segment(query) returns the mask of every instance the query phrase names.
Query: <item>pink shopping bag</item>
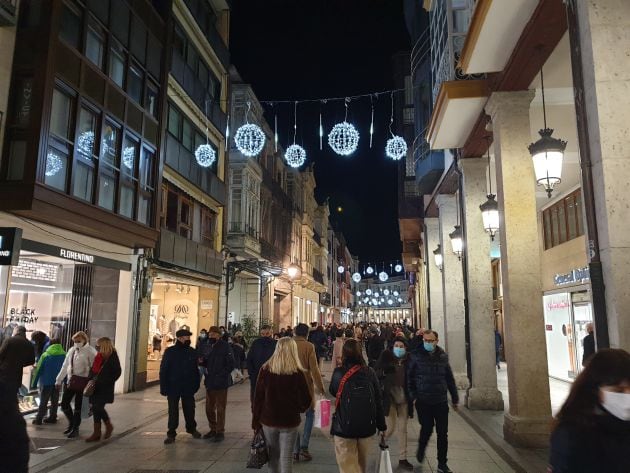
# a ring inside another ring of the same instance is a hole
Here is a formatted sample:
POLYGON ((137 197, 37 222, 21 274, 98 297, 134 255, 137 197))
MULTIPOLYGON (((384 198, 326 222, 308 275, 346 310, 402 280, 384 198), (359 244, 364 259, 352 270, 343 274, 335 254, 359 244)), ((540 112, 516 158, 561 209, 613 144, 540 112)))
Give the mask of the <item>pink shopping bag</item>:
POLYGON ((315 413, 314 426, 322 429, 330 427, 331 405, 331 401, 327 399, 317 399, 315 407, 315 413))

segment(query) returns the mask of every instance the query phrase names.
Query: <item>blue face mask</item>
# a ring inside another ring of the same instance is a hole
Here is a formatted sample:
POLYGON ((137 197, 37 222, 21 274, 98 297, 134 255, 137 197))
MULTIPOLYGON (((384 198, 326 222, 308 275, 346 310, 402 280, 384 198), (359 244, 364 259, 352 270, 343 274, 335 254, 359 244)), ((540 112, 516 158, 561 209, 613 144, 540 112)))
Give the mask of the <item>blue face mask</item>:
POLYGON ((401 358, 405 355, 406 351, 407 350, 403 347, 393 347, 393 353, 397 358, 401 358))
POLYGON ((434 351, 435 347, 435 346, 433 343, 429 342, 423 342, 424 349, 429 352, 430 352, 434 351))

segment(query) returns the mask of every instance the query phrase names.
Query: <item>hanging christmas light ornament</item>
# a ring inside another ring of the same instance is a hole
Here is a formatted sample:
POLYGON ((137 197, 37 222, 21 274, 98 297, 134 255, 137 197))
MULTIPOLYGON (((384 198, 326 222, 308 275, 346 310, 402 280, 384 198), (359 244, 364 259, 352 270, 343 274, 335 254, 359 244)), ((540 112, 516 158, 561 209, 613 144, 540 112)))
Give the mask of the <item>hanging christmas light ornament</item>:
POLYGON ((350 99, 346 97, 345 104, 346 111, 344 121, 335 125, 328 136, 328 141, 331 148, 338 154, 342 156, 349 156, 357 149, 359 140, 359 133, 353 125, 347 122, 348 106, 350 99))
POLYGON ((393 134, 392 128, 394 121, 394 104, 393 91, 390 96, 391 96, 391 115, 389 129, 391 138, 387 140, 385 151, 387 156, 395 161, 399 160, 406 155, 407 151, 407 145, 404 139, 401 137, 393 134))
POLYGON ((399 296, 399 292, 397 291, 393 291, 393 293, 392 293, 394 297, 398 297, 399 296))
POLYGON ((388 296, 390 293, 389 289, 386 289, 383 291, 384 295, 388 296))
POLYGON ((134 165, 135 152, 135 148, 132 146, 128 147, 127 147, 123 150, 123 154, 122 161, 124 166, 128 169, 133 169, 134 165))
POLYGON ((259 126, 248 122, 248 116, 251 109, 251 102, 247 102, 247 111, 245 117, 246 123, 237 129, 234 139, 234 141, 239 151, 244 155, 248 157, 253 157, 258 155, 263 149, 265 142, 265 134, 259 126))
POLYGON ((356 294, 357 297, 359 297, 363 294, 359 291, 357 291, 356 294))
POLYGON ((402 272, 403 268, 402 265, 398 264, 396 264, 394 268, 397 273, 398 273, 402 272))
POLYGON ((372 275, 374 273, 374 269, 370 266, 372 265, 368 265, 367 269, 366 267, 366 272, 368 275, 372 275))
POLYGON ((371 150, 372 147, 373 138, 374 130, 374 110, 373 97, 374 96, 370 95, 371 107, 371 114, 370 135, 370 141, 369 146, 371 150))
POLYGON ((337 269, 337 270, 339 274, 343 274, 345 270, 344 266, 343 265, 339 265, 337 269))
MULTIPOLYGON (((195 151, 195 158, 198 164, 202 167, 206 168, 211 166, 216 160, 216 152, 210 144, 209 145, 208 127, 207 117, 209 113, 209 100, 206 100, 205 105, 205 117, 206 125, 205 129, 206 135, 206 143, 199 145, 195 151)), ((226 125, 226 135, 230 132, 226 125)))
POLYGON ((55 176, 63 167, 63 162, 59 155, 51 151, 49 151, 47 155, 46 164, 45 175, 49 177, 55 176))
POLYGON ((229 143, 230 129, 229 124, 230 116, 231 115, 227 114, 226 119, 225 142, 225 145, 227 149, 229 143))
POLYGON ((389 276, 385 271, 381 271, 378 276, 380 281, 382 282, 386 282, 389 278, 389 276))
POLYGON ((372 295, 372 291, 369 287, 368 290, 367 288, 365 292, 368 296, 372 295))
POLYGON ((324 134, 322 122, 322 112, 321 108, 322 104, 324 104, 327 102, 323 99, 320 104, 319 123, 319 138, 320 150, 324 149, 323 148, 323 134, 324 134))
POLYGON ((352 280, 356 283, 359 283, 361 280, 362 279, 360 274, 359 272, 355 272, 352 276, 352 280))
POLYGON ((374 292, 374 294, 373 294, 375 298, 378 298, 379 296, 379 292, 374 292))
POLYGON ((77 151, 80 156, 87 160, 91 160, 94 144, 94 140, 95 136, 93 131, 87 131, 79 134, 77 142, 77 151))
POLYGON ((294 168, 298 168, 303 165, 306 159, 306 151, 300 146, 296 144, 297 120, 297 102, 295 102, 294 115, 294 141, 292 145, 288 147, 285 153, 285 159, 288 165, 294 168))

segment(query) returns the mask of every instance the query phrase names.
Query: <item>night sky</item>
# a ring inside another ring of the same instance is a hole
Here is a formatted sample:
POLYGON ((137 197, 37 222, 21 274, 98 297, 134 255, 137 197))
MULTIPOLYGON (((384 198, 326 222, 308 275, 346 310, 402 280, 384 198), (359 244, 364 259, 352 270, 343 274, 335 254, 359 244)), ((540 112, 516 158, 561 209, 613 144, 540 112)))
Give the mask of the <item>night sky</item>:
MULTIPOLYGON (((397 52, 410 50, 409 37, 404 23, 401 0, 233 0, 232 7, 230 48, 233 62, 244 81, 250 83, 260 100, 293 100, 366 94, 393 88, 392 56, 397 52)), ((337 156, 327 144, 327 135, 334 124, 344 120, 344 101, 298 104, 297 141, 307 150, 307 164, 314 163, 317 184, 316 197, 320 203, 329 197, 333 219, 346 237, 350 250, 364 262, 376 262, 399 259, 401 250, 397 217, 397 163, 388 159, 384 152, 391 107, 389 95, 381 95, 375 102, 375 130, 372 149, 369 149, 370 97, 350 102, 348 121, 356 125, 361 137, 358 150, 349 157, 337 156), (323 111, 324 136, 323 151, 319 151, 319 109, 323 111), (333 210, 340 206, 344 209, 340 214, 333 210)), ((273 115, 278 115, 280 141, 285 147, 293 142, 293 104, 275 104, 266 108, 268 121, 273 128, 273 115)))

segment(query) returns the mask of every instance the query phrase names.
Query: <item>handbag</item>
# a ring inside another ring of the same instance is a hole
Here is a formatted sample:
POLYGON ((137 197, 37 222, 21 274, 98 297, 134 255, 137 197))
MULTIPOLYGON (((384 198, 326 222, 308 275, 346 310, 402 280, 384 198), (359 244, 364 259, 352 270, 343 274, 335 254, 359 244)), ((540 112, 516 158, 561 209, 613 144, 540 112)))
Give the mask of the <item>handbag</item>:
POLYGON ((96 387, 96 383, 99 375, 111 357, 108 357, 103 363, 101 367, 101 369, 98 374, 91 379, 87 378, 89 379, 83 391, 83 395, 87 397, 89 397, 93 395, 96 387))
POLYGON ((71 375, 67 386, 70 390, 81 393, 83 392, 89 380, 89 377, 74 375, 73 372, 73 366, 74 352, 72 358, 71 356, 70 365, 71 375))
POLYGON ((380 449, 381 449, 378 468, 377 473, 393 473, 390 455, 389 448, 385 441, 384 435, 382 435, 381 440, 379 444, 380 449))
POLYGON ((330 426, 330 420, 331 404, 330 400, 326 399, 318 399, 315 404, 314 423, 314 427, 322 429, 330 426))
POLYGON ((269 461, 269 455, 266 443, 262 429, 258 429, 255 433, 251 445, 249 456, 247 462, 247 468, 260 469, 269 461))

